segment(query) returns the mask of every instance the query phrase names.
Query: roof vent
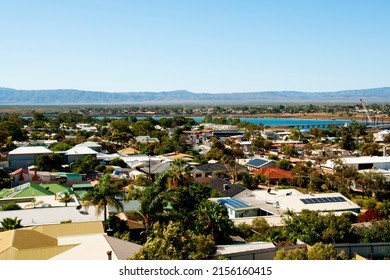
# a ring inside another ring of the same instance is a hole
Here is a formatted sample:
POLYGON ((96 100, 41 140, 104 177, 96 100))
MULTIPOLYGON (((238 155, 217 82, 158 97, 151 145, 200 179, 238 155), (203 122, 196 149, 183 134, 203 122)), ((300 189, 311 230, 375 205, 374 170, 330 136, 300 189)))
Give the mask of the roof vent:
POLYGON ((223 191, 227 191, 225 190, 229 189, 229 185, 227 184, 223 184, 223 191))

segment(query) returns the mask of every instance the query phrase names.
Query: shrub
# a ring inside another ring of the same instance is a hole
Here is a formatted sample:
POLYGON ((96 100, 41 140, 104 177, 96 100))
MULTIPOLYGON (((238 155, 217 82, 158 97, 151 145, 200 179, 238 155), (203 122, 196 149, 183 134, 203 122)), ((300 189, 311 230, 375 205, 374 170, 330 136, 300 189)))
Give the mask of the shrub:
POLYGON ((21 206, 20 207, 17 203, 13 202, 11 202, 9 203, 5 204, 2 206, 2 210, 5 211, 16 210, 20 210, 22 209, 21 206))

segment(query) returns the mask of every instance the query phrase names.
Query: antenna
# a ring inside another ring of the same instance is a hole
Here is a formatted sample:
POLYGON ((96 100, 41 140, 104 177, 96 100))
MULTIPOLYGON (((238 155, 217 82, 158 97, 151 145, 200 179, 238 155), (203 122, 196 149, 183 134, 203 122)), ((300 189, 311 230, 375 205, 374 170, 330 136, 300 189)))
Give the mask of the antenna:
POLYGON ((361 98, 360 100, 362 104, 363 109, 367 117, 367 119, 370 125, 371 123, 372 125, 372 121, 368 111, 365 104, 361 98))

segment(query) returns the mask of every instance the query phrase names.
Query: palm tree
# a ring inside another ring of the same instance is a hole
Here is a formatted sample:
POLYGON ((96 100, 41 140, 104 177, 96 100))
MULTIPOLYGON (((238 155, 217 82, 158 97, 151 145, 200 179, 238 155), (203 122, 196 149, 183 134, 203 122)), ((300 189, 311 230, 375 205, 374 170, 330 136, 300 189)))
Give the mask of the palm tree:
POLYGON ((13 218, 7 218, 9 217, 5 218, 0 222, 3 231, 11 230, 19 228, 23 227, 21 225, 21 219, 17 220, 19 219, 17 217, 13 218))
POLYGON ((190 181, 190 168, 187 164, 183 159, 177 159, 172 162, 172 163, 169 170, 168 171, 168 186, 171 188, 185 187, 189 185, 190 181))
POLYGON ((138 200, 140 203, 140 208, 135 211, 136 215, 141 219, 145 227, 146 236, 148 236, 153 225, 157 220, 163 219, 164 213, 164 208, 165 202, 164 195, 164 191, 154 186, 144 187, 142 191, 139 193, 138 200))
POLYGON ((195 211, 195 222, 194 220, 195 227, 199 233, 201 233, 205 235, 210 234, 213 236, 214 241, 218 244, 225 244, 230 241, 230 235, 233 231, 234 226, 233 222, 229 219, 228 214, 226 208, 220 204, 211 202, 209 200, 205 200, 200 203, 195 211))
POLYGON ((67 191, 66 191, 64 192, 63 192, 62 196, 59 200, 60 202, 65 203, 65 207, 67 207, 67 204, 72 201, 73 197, 74 196, 67 191))
POLYGON ((32 198, 31 202, 30 203, 25 205, 25 208, 32 206, 34 207, 32 208, 35 208, 40 205, 43 205, 45 202, 42 200, 37 201, 36 198, 32 198))
POLYGON ((100 215, 103 210, 104 214, 104 223, 106 226, 107 218, 107 206, 110 205, 115 207, 118 211, 123 210, 123 206, 118 197, 121 193, 117 186, 114 185, 112 179, 109 174, 105 174, 99 181, 99 183, 92 189, 85 193, 82 199, 83 205, 87 208, 92 205, 96 207, 96 214, 100 215))

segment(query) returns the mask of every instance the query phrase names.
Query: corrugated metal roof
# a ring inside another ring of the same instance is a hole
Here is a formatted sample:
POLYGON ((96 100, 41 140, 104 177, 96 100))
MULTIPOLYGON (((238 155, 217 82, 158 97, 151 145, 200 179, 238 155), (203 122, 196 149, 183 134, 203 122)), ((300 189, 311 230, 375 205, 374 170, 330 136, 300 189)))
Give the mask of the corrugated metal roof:
POLYGON ((60 177, 66 177, 68 179, 82 179, 82 176, 80 174, 74 173, 65 173, 59 172, 58 175, 60 177))
POLYGON ((103 222, 99 221, 95 222, 90 222, 68 223, 62 224, 44 225, 32 227, 35 231, 40 232, 46 235, 54 238, 58 238, 60 236, 66 236, 88 234, 104 233, 103 222))
POLYGON ((32 146, 30 147, 20 147, 13 150, 9 152, 9 155, 15 155, 32 154, 43 154, 54 153, 51 150, 41 146, 32 146))
POLYGON ((94 155, 99 153, 88 147, 74 147, 68 150, 67 150, 65 154, 68 155, 94 155))
POLYGON ((72 187, 73 189, 86 188, 91 188, 93 187, 91 183, 82 183, 78 184, 73 184, 72 187))
POLYGON ((57 240, 53 238, 36 231, 32 230, 16 230, 14 231, 13 242, 13 247, 14 247, 20 250, 26 249, 30 249, 44 247, 57 246, 57 240))

